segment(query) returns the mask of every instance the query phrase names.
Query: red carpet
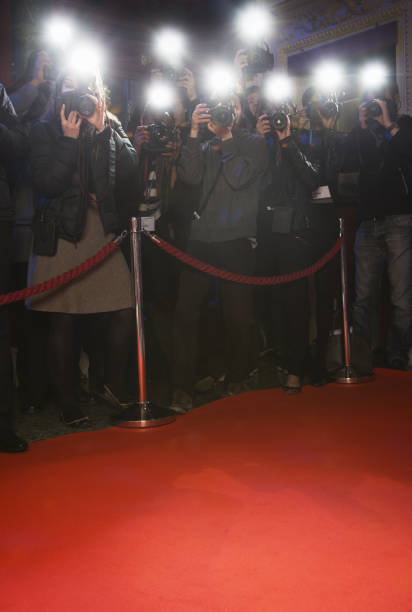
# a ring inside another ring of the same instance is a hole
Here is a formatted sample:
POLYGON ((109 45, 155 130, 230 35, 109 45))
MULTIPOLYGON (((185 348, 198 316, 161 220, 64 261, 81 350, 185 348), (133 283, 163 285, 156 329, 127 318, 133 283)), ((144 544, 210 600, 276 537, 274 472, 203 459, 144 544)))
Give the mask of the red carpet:
POLYGON ((0 455, 0 469, 2 474, 0 584, 0 608, 2 612, 256 611, 329 612, 412 612, 412 444, 411 407, 412 373, 380 371, 376 383, 355 387, 305 388, 301 396, 287 397, 278 389, 251 393, 223 400, 199 409, 164 428, 150 431, 116 429, 73 435, 32 444, 29 453, 16 456, 0 455))

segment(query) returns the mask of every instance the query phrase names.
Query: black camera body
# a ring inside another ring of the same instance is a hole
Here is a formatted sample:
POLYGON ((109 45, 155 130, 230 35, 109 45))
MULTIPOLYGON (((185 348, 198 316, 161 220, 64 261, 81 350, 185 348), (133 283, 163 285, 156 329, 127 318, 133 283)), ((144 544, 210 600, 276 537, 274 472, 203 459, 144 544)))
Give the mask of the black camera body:
POLYGON ((328 119, 338 116, 340 110, 340 106, 335 97, 331 97, 327 99, 320 99, 316 101, 309 102, 307 106, 307 114, 310 121, 319 121, 319 113, 323 118, 328 119))
POLYGON ((150 139, 149 143, 143 145, 143 147, 146 151, 154 153, 163 153, 168 151, 167 145, 175 140, 177 135, 177 129, 172 118, 169 113, 164 113, 164 115, 154 121, 154 123, 147 126, 146 127, 150 134, 150 139))
POLYGON ((268 114, 270 125, 272 132, 278 131, 282 131, 286 129, 288 124, 288 118, 291 113, 296 111, 294 105, 286 103, 282 104, 277 104, 275 108, 272 113, 268 114), (291 112, 290 107, 293 107, 291 112))
POLYGON ((158 69, 164 79, 169 81, 175 83, 186 75, 185 69, 176 69, 171 66, 160 66, 158 69))
POLYGON ((381 116, 382 114, 382 110, 379 104, 376 99, 372 99, 365 103, 365 110, 367 118, 368 119, 374 119, 381 116))
MULTIPOLYGON (((366 101, 365 106, 367 121, 371 122, 382 116, 382 110, 378 102, 378 99, 374 98, 366 101)), ((383 99, 386 104, 389 116, 392 121, 396 121, 398 116, 398 109, 394 100, 390 99, 383 99)))
POLYGON ((231 126, 235 119, 235 114, 234 107, 229 103, 221 101, 210 105, 210 121, 215 125, 221 128, 227 128, 231 126))
POLYGON ((271 71, 274 67, 274 55, 270 51, 267 43, 263 46, 254 45, 247 48, 246 52, 248 63, 243 69, 246 76, 251 76, 255 74, 271 71))
POLYGON ((57 79, 58 75, 57 70, 52 66, 45 64, 43 68, 43 77, 45 81, 54 81, 57 79))
POLYGON ((95 111, 96 107, 95 102, 87 95, 94 95, 91 89, 86 88, 84 89, 78 89, 63 93, 57 98, 58 108, 65 104, 65 110, 66 118, 68 118, 70 112, 74 111, 85 117, 91 117, 95 111))

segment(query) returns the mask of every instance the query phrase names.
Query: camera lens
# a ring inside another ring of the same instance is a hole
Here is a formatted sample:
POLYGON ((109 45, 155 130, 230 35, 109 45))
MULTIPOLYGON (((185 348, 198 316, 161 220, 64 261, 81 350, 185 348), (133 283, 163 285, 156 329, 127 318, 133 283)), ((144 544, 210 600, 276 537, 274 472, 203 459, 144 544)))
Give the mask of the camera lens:
POLYGON ((226 128, 230 127, 233 121, 234 117, 233 109, 229 105, 218 104, 213 108, 211 109, 210 114, 212 123, 222 128, 226 128))
POLYGON ((86 94, 84 94, 79 96, 78 103, 78 112, 82 115, 86 117, 88 117, 92 116, 95 111, 95 104, 93 100, 89 98, 86 94))
POLYGON ((375 118, 381 116, 382 112, 381 108, 377 101, 375 100, 370 100, 370 101, 366 103, 366 114, 368 118, 375 118))
POLYGON ((288 121, 287 120, 287 115, 283 112, 276 112, 271 116, 270 120, 271 126, 273 130, 278 130, 282 131, 286 129, 288 121))
POLYGON ((328 101, 326 102, 320 106, 319 111, 322 116, 326 119, 329 119, 337 115, 338 115, 339 109, 337 104, 333 101, 328 101))

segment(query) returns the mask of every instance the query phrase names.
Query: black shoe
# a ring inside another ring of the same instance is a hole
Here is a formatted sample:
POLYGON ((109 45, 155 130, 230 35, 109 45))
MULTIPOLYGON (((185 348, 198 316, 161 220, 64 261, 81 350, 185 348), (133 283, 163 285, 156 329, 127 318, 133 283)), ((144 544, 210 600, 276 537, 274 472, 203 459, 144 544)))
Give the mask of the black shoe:
POLYGON ((401 370, 405 371, 407 369, 405 364, 403 360, 399 358, 395 358, 397 359, 394 359, 390 362, 389 367, 391 369, 401 370))
POLYGON ((185 414, 190 411, 193 407, 193 403, 192 398, 188 393, 180 389, 175 389, 173 393, 172 401, 170 405, 170 409, 179 414, 185 414))
POLYGON ((248 392, 252 390, 251 381, 247 380, 239 382, 228 382, 222 394, 224 398, 232 396, 239 394, 248 392))
POLYGON ((64 424, 71 426, 78 426, 88 421, 88 418, 75 403, 66 405, 60 409, 60 417, 64 424))
POLYGON ((18 436, 11 430, 8 429, 0 432, 0 452, 11 453, 17 453, 26 451, 28 448, 28 443, 24 440, 18 436))
POLYGON ((311 379, 311 385, 315 387, 321 387, 327 385, 330 381, 329 374, 326 372, 317 372, 316 374, 312 374, 311 379))

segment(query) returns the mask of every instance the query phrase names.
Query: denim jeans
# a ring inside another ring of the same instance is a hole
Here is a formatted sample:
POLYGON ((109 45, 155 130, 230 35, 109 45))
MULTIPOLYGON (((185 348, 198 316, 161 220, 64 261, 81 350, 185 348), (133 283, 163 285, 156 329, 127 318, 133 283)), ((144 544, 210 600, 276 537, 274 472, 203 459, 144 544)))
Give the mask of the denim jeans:
POLYGON ((408 361, 408 352, 412 344, 412 214, 391 215, 381 219, 363 221, 357 231, 355 245, 355 264, 356 276, 355 280, 356 296, 353 313, 355 332, 366 340, 372 349, 373 324, 381 302, 381 289, 386 274, 388 280, 392 310, 390 327, 386 343, 386 355, 389 363, 399 359, 406 365, 408 361))

